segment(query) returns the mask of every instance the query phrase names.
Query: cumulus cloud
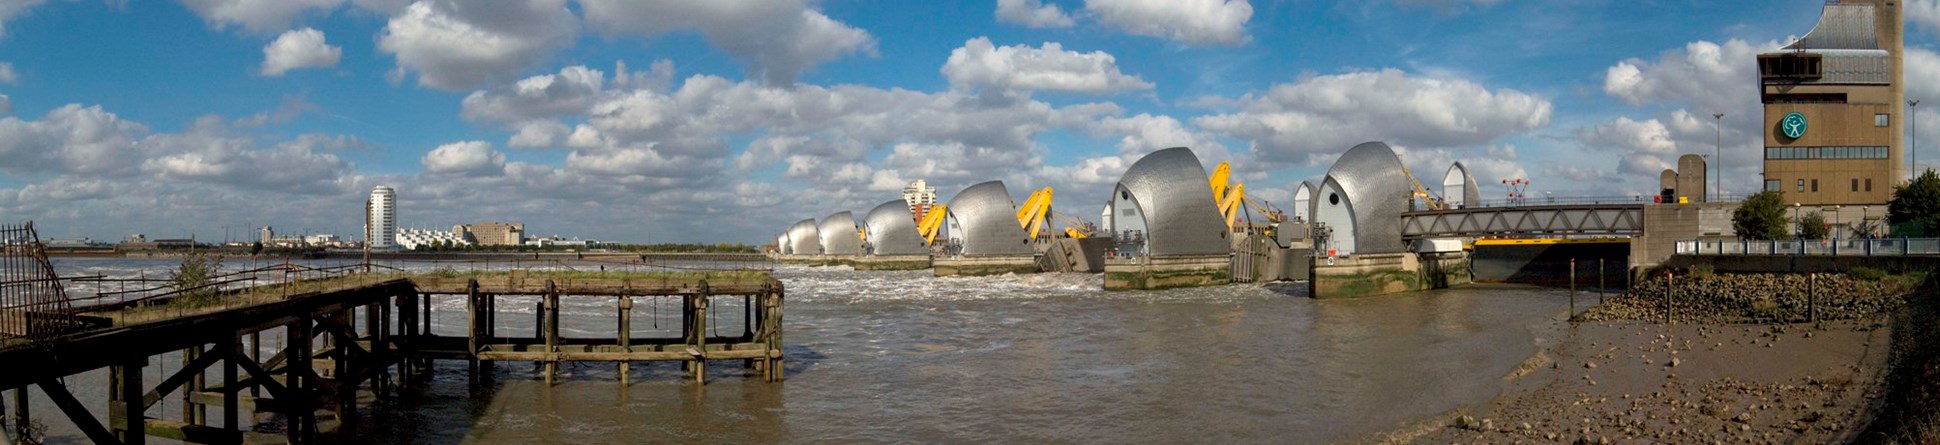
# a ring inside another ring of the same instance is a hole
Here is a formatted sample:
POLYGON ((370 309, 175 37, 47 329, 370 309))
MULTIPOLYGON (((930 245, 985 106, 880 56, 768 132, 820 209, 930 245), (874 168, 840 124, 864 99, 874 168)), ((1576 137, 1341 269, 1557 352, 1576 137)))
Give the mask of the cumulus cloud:
POLYGON ((406 72, 416 72, 419 85, 446 90, 459 90, 496 80, 508 80, 520 71, 535 66, 556 51, 571 45, 578 31, 578 21, 562 0, 528 0, 481 2, 463 2, 455 0, 425 0, 412 4, 390 19, 378 39, 378 48, 396 56, 398 81, 406 72))
POLYGON ((609 35, 630 33, 653 36, 684 30, 697 31, 711 43, 748 64, 750 76, 777 85, 792 84, 802 72, 815 65, 853 53, 875 53, 875 38, 865 31, 835 20, 814 9, 804 0, 746 1, 632 0, 581 0, 580 4, 591 27, 609 35))
POLYGON ((264 34, 288 29, 295 18, 306 10, 328 10, 342 4, 343 0, 181 0, 182 3, 214 27, 237 25, 252 33, 264 34))
POLYGON ((1605 93, 1634 105, 1649 103, 1684 103, 1701 110, 1727 113, 1744 110, 1746 106, 1757 103, 1756 58, 1757 53, 1778 49, 1777 41, 1754 45, 1742 40, 1733 39, 1721 44, 1705 41, 1690 42, 1680 49, 1665 51, 1654 60, 1630 59, 1622 61, 1606 70, 1603 89, 1605 93))
POLYGON ((1492 89, 1467 80, 1414 76, 1392 69, 1305 78, 1292 83, 1276 84, 1265 93, 1237 98, 1238 112, 1203 116, 1193 119, 1194 124, 1215 134, 1249 140, 1253 154, 1264 161, 1279 163, 1305 162, 1312 153, 1336 153, 1361 142, 1374 141, 1426 149, 1478 145, 1548 125, 1553 105, 1543 98, 1506 88, 1492 89))
POLYGON ((1132 34, 1160 37, 1191 45, 1236 45, 1251 40, 1244 28, 1254 11, 1247 0, 1085 0, 1085 9, 1106 24, 1114 26, 1132 34))
POLYGON ((38 120, 28 121, 12 117, 0 118, 0 170, 12 174, 24 174, 50 172, 65 173, 105 174, 121 173, 131 169, 143 158, 144 148, 136 142, 149 131, 146 126, 125 120, 96 106, 70 104, 50 111, 38 120))
POLYGON ((1940 31, 1940 0, 1905 0, 1903 12, 1906 22, 1913 24, 1932 32, 1940 31))
POLYGON ((1152 89, 1154 84, 1120 71, 1113 56, 1102 51, 1083 53, 1065 50, 1057 42, 1047 42, 1036 48, 1023 45, 995 47, 986 36, 967 40, 963 46, 953 50, 941 71, 954 87, 996 88, 1000 90, 1081 92, 1098 94, 1152 89))
POLYGON ((0 84, 16 84, 18 81, 18 76, 11 63, 5 62, 0 62, 0 84))
POLYGON ((581 66, 569 66, 557 73, 529 77, 507 86, 473 92, 463 100, 461 115, 468 120, 494 122, 519 122, 565 115, 584 114, 604 89, 604 75, 601 71, 581 66))
POLYGON ((307 68, 324 68, 336 66, 340 59, 342 51, 340 47, 327 44, 323 32, 310 28, 304 28, 285 32, 263 48, 264 61, 260 69, 261 74, 267 76, 279 76, 292 69, 307 68))
POLYGON ((1032 28, 1057 28, 1070 27, 1074 25, 1074 20, 1055 4, 1046 4, 1041 0, 997 0, 995 15, 1001 21, 1021 25, 1032 28))
POLYGON ((465 141, 445 144, 433 149, 421 158, 421 163, 429 173, 450 173, 472 175, 498 175, 504 172, 506 161, 505 154, 494 150, 489 143, 482 141, 465 141))
POLYGON ((6 29, 6 22, 16 17, 24 14, 33 8, 45 2, 45 0, 0 0, 0 36, 4 36, 6 29))
POLYGON ((12 111, 12 105, 9 97, 4 94, 0 94, 0 114, 10 114, 12 111))

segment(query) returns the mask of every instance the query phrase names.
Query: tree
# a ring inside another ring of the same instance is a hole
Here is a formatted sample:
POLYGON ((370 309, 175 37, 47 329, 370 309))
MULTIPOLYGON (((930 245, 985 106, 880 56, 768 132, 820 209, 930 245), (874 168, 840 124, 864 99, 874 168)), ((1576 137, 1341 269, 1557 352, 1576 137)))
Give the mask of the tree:
POLYGON ((1929 236, 1940 228, 1940 177, 1932 170, 1928 170, 1905 186, 1896 186, 1888 208, 1888 221, 1895 226, 1896 236, 1929 236))
POLYGON ((1787 237, 1787 224, 1782 193, 1777 191, 1764 191, 1748 196, 1732 214, 1733 230, 1742 238, 1758 240, 1773 240, 1787 237))
POLYGON ((1814 211, 1803 216, 1800 221, 1800 238, 1807 239, 1828 239, 1830 230, 1825 218, 1820 212, 1814 211))
POLYGON ((252 244, 250 252, 252 256, 261 254, 264 249, 264 245, 261 241, 257 241, 252 244))

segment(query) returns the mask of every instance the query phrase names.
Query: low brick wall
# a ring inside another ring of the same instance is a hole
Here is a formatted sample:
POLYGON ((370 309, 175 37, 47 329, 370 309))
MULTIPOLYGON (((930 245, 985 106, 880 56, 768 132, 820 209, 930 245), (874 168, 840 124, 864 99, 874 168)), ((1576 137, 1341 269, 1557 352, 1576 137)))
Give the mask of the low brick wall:
POLYGON ((932 268, 932 258, 928 255, 871 255, 859 257, 853 260, 853 266, 855 270, 872 271, 885 271, 918 270, 932 268))
POLYGON ((1210 256, 1158 257, 1107 260, 1105 266, 1104 288, 1111 291, 1122 290, 1153 290, 1173 288, 1222 285, 1231 283, 1231 255, 1212 255, 1210 256))
POLYGON ((932 266, 935 276, 978 276, 1001 275, 1009 273, 1028 274, 1040 272, 1034 256, 989 256, 987 257, 969 257, 937 258, 932 261, 932 266))

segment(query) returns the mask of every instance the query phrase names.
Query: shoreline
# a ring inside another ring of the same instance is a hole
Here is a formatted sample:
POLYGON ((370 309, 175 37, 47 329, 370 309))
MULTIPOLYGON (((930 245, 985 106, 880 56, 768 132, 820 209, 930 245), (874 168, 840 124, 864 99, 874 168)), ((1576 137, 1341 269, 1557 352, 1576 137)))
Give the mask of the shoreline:
POLYGON ((1732 443, 1920 442, 1937 431, 1931 401, 1940 384, 1930 370, 1940 359, 1940 327, 1924 326, 1940 318, 1934 280, 1921 281, 1897 296, 1850 292, 1833 302, 1836 318, 1813 323, 1778 315, 1793 308, 1784 300, 1775 312, 1768 302, 1796 296, 1745 294, 1743 281, 1762 277, 1721 277, 1709 283, 1718 298, 1678 302, 1677 308, 1690 310, 1663 324, 1662 313, 1639 309, 1655 304, 1657 296, 1628 294, 1584 311, 1573 324, 1504 378, 1504 391, 1492 401, 1461 408, 1364 438, 1363 443, 1732 443))

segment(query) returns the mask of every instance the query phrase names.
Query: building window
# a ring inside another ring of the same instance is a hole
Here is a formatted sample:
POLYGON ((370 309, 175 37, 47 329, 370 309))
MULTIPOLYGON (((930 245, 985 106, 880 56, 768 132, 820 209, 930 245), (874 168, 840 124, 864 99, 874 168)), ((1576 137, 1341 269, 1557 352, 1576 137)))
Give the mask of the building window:
POLYGON ((1811 179, 1811 191, 1815 193, 1819 191, 1819 179, 1811 179))
POLYGON ((1885 127, 1889 126, 1890 122, 1890 114, 1875 114, 1875 119, 1874 123, 1876 127, 1885 127))
POLYGON ((1859 191, 1859 179, 1855 178, 1851 182, 1851 191, 1855 192, 1859 191))
POLYGON ((1872 183, 1872 178, 1868 178, 1864 180, 1864 187, 1865 191, 1870 192, 1873 190, 1872 183))
POLYGON ((1773 180, 1765 180, 1764 191, 1780 191, 1781 187, 1781 182, 1778 180, 1773 179, 1773 180))
POLYGON ((1805 192, 1805 179, 1798 179, 1796 186, 1798 192, 1805 192))

